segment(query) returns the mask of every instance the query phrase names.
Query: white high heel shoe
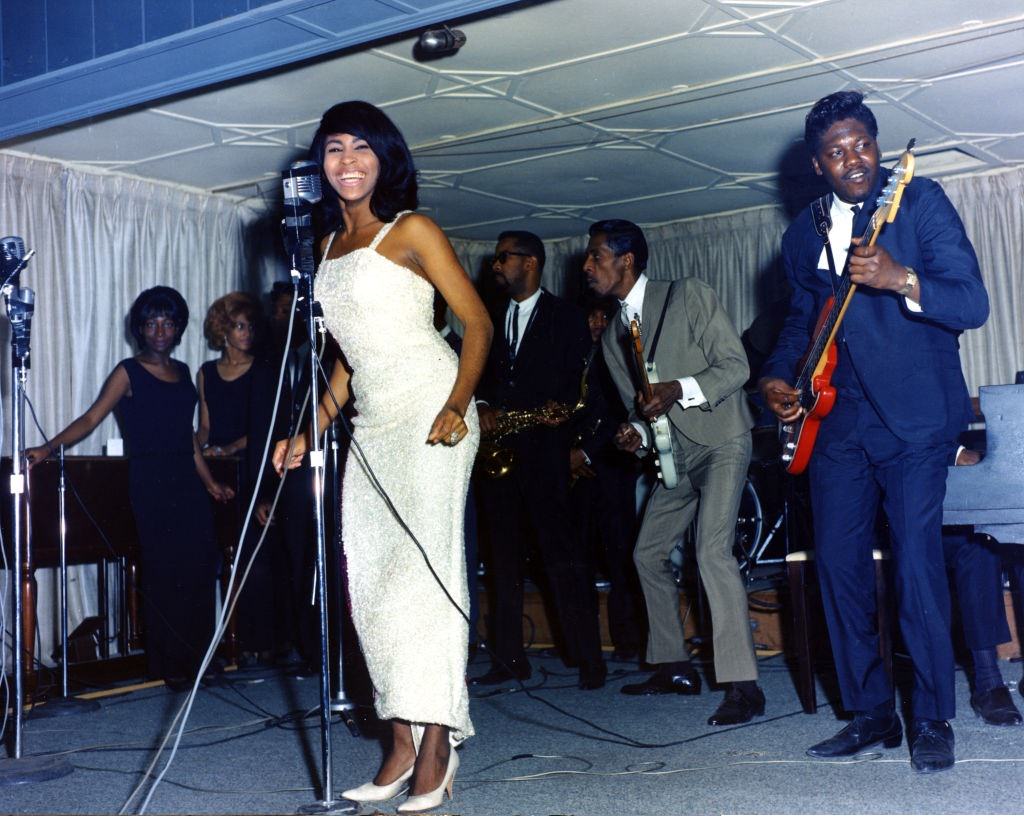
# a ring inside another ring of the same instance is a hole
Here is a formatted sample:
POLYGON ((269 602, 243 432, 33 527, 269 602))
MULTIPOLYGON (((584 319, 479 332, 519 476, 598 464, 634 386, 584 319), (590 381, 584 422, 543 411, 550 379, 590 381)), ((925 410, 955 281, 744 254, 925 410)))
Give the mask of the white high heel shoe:
POLYGON ((402 792, 406 784, 413 774, 414 766, 412 766, 391 784, 380 786, 376 785, 372 781, 345 791, 341 794, 344 799, 360 802, 380 802, 390 800, 402 792))
POLYGON ((449 756, 447 768, 441 784, 438 788, 425 794, 411 795, 396 809, 400 813, 416 813, 432 809, 442 804, 444 792, 448 793, 449 800, 451 800, 454 779, 459 763, 458 753, 452 748, 449 756))

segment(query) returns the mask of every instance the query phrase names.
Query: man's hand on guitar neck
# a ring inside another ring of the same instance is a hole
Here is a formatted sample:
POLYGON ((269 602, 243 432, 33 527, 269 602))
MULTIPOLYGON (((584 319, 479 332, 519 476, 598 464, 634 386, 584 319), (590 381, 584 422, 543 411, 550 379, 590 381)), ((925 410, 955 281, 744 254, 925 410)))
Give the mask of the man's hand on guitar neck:
POLYGON ((648 421, 652 421, 667 413, 673 405, 683 397, 682 387, 676 379, 665 382, 657 382, 651 384, 652 397, 648 401, 642 391, 637 394, 637 407, 640 414, 648 421))
MULTIPOLYGON (((855 248, 849 254, 849 274, 851 282, 860 286, 896 292, 901 292, 908 282, 908 268, 894 260, 886 249, 877 244, 869 246, 861 246, 863 239, 857 236, 852 242, 855 248)), ((916 302, 920 302, 916 284, 906 296, 916 302)))
POLYGON ((780 378, 762 378, 758 384, 762 395, 767 405, 782 422, 790 422, 800 417, 804 411, 799 402, 800 392, 780 378))

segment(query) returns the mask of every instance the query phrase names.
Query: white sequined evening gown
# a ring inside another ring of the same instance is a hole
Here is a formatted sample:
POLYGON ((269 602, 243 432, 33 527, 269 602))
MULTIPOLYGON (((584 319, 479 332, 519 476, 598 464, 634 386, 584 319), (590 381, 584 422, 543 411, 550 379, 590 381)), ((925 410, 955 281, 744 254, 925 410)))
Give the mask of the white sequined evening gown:
MULTIPOLYGON (((375 249, 401 215, 379 231, 370 246, 321 263, 316 287, 327 327, 340 346, 352 370, 350 388, 355 401, 354 436, 381 486, 422 546, 439 578, 464 611, 469 609, 464 548, 464 514, 469 478, 479 440, 477 413, 472 401, 465 417, 470 433, 455 447, 425 443, 432 423, 448 398, 457 373, 458 358, 433 326, 433 287, 428 281, 379 254, 375 249)), ((347 565, 353 618, 375 690, 375 707, 379 718, 448 725, 457 741, 473 734, 465 678, 469 626, 438 585, 412 539, 393 516, 358 461, 353 445, 348 454, 342 492, 342 536, 347 565)))

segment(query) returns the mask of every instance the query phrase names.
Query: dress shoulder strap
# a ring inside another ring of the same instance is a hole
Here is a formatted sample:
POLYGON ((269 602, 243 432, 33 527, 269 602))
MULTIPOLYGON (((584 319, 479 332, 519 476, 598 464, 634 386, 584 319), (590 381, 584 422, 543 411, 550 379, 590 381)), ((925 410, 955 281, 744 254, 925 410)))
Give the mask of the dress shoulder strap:
POLYGON ((323 253, 322 257, 326 259, 328 256, 331 248, 333 244, 335 238, 337 234, 337 230, 335 230, 330 233, 327 244, 323 253))
POLYGON ((391 222, 384 224, 378 232, 369 246, 370 249, 375 251, 377 247, 386 236, 391 229, 399 220, 403 216, 412 210, 400 211, 391 222))

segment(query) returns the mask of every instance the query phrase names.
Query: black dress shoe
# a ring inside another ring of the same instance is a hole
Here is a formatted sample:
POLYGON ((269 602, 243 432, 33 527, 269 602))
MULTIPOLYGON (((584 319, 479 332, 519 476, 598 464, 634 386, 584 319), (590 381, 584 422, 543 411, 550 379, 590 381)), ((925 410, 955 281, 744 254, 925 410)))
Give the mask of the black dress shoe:
POLYGON ((910 731, 910 741, 911 763, 914 770, 920 773, 934 773, 952 768, 954 764, 954 735, 951 727, 946 720, 914 719, 910 731))
POLYGON ((584 690, 595 690, 604 687, 607 674, 607 667, 603 660, 596 663, 585 662, 580 666, 578 687, 584 690))
POLYGON ((193 680, 184 676, 172 676, 163 678, 165 685, 171 692, 180 693, 188 691, 192 688, 193 680))
POLYGON ((614 649, 610 656, 610 659, 615 662, 625 662, 629 663, 636 662, 639 657, 639 650, 634 648, 630 648, 618 648, 614 649))
POLYGON ((856 714, 853 721, 834 736, 810 747, 806 753, 815 758, 830 758, 852 756, 881 742, 885 748, 895 748, 901 744, 903 732, 899 718, 894 713, 890 715, 874 716, 863 714, 856 714))
POLYGON ((763 715, 765 707, 765 697, 759 687, 755 689, 756 693, 748 694, 735 687, 731 687, 727 692, 723 701, 707 721, 708 725, 715 726, 735 725, 750 721, 755 716, 763 715))
POLYGON ((484 674, 470 679, 469 684, 477 686, 495 685, 515 680, 525 681, 531 676, 532 670, 529 664, 524 661, 511 661, 507 667, 494 665, 484 674))
POLYGON ((986 724, 1000 726, 1018 726, 1022 724, 1022 718, 1021 714, 1015 705, 1006 686, 999 686, 988 691, 972 695, 970 700, 973 710, 986 724))
POLYGON ((621 693, 633 696, 669 694, 696 695, 701 692, 701 679, 695 669, 691 668, 681 673, 674 673, 667 669, 659 668, 645 681, 638 683, 625 685, 620 689, 621 693))

